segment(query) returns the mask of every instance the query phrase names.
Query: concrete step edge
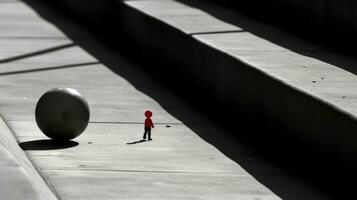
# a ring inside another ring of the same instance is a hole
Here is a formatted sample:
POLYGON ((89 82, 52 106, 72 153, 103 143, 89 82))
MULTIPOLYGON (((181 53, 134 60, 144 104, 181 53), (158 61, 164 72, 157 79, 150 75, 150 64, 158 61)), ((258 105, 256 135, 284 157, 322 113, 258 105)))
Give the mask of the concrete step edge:
MULTIPOLYGON (((33 191, 31 192, 37 194, 36 197, 30 196, 25 197, 31 200, 31 199, 54 200, 58 199, 54 193, 50 188, 50 186, 46 184, 45 180, 41 176, 26 154, 19 145, 15 136, 6 122, 2 116, 0 116, 0 132, 1 130, 0 139, 0 145, 4 147, 8 152, 15 162, 17 167, 22 168, 26 176, 22 178, 27 180, 31 184, 31 188, 26 188, 26 190, 33 191)), ((17 194, 12 197, 6 197, 12 199, 17 198, 17 194)), ((2 189, 6 189, 6 187, 2 187, 2 189)), ((3 176, 7 176, 5 173, 3 176)), ((3 167, 5 166, 0 166, 0 168, 3 167)), ((21 174, 17 176, 22 176, 21 174)), ((3 194, 3 192, 0 193, 3 194)), ((15 189, 17 188, 12 188, 15 189)))

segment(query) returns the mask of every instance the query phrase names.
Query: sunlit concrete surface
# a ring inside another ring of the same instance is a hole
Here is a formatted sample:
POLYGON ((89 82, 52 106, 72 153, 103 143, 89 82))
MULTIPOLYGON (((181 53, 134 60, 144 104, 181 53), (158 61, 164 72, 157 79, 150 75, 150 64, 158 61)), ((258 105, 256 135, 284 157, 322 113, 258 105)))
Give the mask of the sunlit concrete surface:
POLYGON ((13 134, 8 128, 1 118, 0 123, 0 173, 2 178, 0 180, 0 187, 1 185, 0 193, 1 199, 21 200, 24 199, 35 200, 39 199, 44 200, 55 200, 56 198, 50 189, 43 180, 37 172, 23 151, 19 147, 13 134))
POLYGON ((234 142, 225 132, 180 100, 167 88, 159 84, 129 60, 100 44, 88 34, 69 22, 61 21, 62 25, 71 28, 75 33, 70 39, 52 24, 44 20, 22 2, 13 1, 1 4, 0 9, 0 74, 0 113, 16 136, 21 146, 55 194, 61 199, 179 199, 281 199, 270 187, 284 195, 299 199, 306 196, 316 199, 326 199, 327 197, 311 187, 289 177, 278 169, 260 160, 242 144, 234 142), (34 111, 37 100, 44 92, 55 87, 69 87, 77 89, 88 101, 91 109, 90 123, 86 131, 79 137, 64 145, 54 145, 40 132, 34 120, 34 111), (255 177, 209 142, 208 138, 216 138, 215 142, 230 148, 232 152, 237 152, 238 160, 254 161, 250 169, 254 170, 255 177), (140 142, 143 132, 144 111, 149 109, 154 113, 153 120, 156 126, 152 131, 153 141, 140 142), (100 60, 80 46, 76 41, 86 44, 99 52, 104 60, 100 60), (256 179, 270 179, 271 185, 264 185, 256 179))

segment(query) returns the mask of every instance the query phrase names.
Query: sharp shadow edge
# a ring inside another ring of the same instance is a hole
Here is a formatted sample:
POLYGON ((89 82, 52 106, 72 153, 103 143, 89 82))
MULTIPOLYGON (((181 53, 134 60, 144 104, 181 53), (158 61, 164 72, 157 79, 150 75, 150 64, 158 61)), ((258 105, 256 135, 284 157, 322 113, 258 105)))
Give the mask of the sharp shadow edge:
POLYGON ((45 49, 38 51, 33 52, 25 54, 12 57, 0 60, 0 64, 11 62, 18 60, 27 58, 31 57, 48 53, 64 49, 68 48, 73 47, 76 45, 72 43, 70 43, 68 44, 61 45, 54 47, 45 49))
POLYGON ((13 75, 18 74, 31 73, 35 72, 46 71, 62 69, 78 67, 90 66, 93 65, 100 64, 100 62, 90 62, 86 63, 82 63, 66 65, 61 66, 57 66, 42 68, 37 69, 23 70, 7 72, 0 73, 0 76, 13 75))

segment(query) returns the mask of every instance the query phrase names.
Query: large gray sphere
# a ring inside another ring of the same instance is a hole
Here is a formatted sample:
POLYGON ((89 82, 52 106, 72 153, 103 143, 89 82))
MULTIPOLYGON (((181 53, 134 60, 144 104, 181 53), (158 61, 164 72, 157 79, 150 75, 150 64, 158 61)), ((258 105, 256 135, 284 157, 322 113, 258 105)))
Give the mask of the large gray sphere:
POLYGON ((86 128, 88 124, 90 115, 89 107, 87 102, 80 94, 77 90, 69 88, 55 88, 44 93, 39 100, 36 106, 35 114, 36 120, 38 126, 45 135, 55 140, 70 140, 80 135, 86 128))

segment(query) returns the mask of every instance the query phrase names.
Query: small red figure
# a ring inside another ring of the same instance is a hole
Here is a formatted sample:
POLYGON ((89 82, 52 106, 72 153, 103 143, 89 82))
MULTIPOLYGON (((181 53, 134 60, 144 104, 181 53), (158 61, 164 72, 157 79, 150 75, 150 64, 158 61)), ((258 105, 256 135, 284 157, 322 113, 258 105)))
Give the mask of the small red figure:
POLYGON ((151 128, 154 128, 154 125, 150 117, 152 117, 152 115, 153 115, 151 111, 147 110, 146 112, 145 110, 145 117, 146 115, 145 124, 144 122, 145 126, 144 130, 145 130, 143 138, 145 140, 146 138, 147 133, 148 135, 148 140, 152 140, 151 135, 151 128))

